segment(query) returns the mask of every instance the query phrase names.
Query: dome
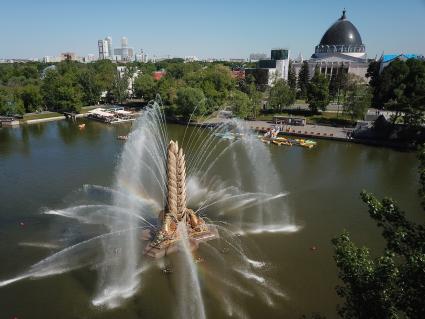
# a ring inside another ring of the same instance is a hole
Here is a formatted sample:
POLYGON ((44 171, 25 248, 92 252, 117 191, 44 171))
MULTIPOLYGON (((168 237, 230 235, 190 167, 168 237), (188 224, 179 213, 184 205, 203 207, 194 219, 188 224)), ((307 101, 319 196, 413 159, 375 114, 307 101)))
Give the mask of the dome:
POLYGON ((336 45, 355 46, 359 46, 363 45, 360 34, 357 29, 346 17, 346 11, 344 10, 341 18, 336 21, 325 33, 320 41, 320 45, 336 45))
POLYGON ((316 46, 315 53, 312 57, 317 58, 325 57, 337 53, 359 58, 366 58, 365 47, 362 42, 361 36, 357 29, 346 17, 346 11, 344 10, 341 17, 326 31, 321 40, 319 45, 316 46))

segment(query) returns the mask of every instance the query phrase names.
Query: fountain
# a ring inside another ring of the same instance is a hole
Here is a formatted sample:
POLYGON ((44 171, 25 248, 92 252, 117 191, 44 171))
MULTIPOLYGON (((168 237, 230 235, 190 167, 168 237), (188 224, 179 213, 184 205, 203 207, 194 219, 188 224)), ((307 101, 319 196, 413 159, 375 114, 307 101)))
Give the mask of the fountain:
POLYGON ((186 201, 186 167, 185 158, 182 148, 179 147, 177 142, 170 141, 167 154, 167 207, 159 214, 160 228, 155 232, 151 230, 146 230, 143 237, 152 241, 146 246, 144 251, 146 255, 156 258, 162 257, 167 254, 176 251, 179 246, 175 244, 180 240, 180 232, 177 231, 180 223, 185 224, 192 250, 197 248, 200 242, 214 239, 218 237, 217 229, 213 225, 209 225, 191 209, 187 208, 186 201))
MULTIPOLYGON (((83 185, 76 202, 68 208, 47 210, 42 213, 76 221, 84 228, 84 224, 94 225, 99 229, 97 233, 74 238, 70 244, 59 248, 51 255, 11 278, 0 282, 0 288, 22 280, 33 279, 62 274, 80 268, 89 268, 98 272, 92 305, 108 309, 121 307, 137 293, 143 294, 142 289, 161 289, 158 280, 164 280, 162 287, 171 283, 174 278, 177 282, 168 289, 176 295, 176 305, 181 318, 205 318, 207 313, 218 310, 225 312, 227 317, 247 318, 246 310, 241 308, 241 298, 254 298, 262 301, 269 307, 285 296, 277 283, 267 277, 267 261, 263 259, 261 251, 248 237, 263 233, 290 232, 296 231, 283 199, 286 195, 281 184, 268 148, 241 122, 236 120, 218 125, 212 129, 201 128, 185 129, 184 135, 179 137, 186 152, 187 158, 178 143, 169 138, 162 107, 157 103, 152 103, 135 123, 122 152, 115 174, 113 186, 83 185), (213 133, 229 131, 229 126, 240 133, 235 140, 220 139, 213 133), (171 264, 178 275, 158 277, 151 271, 162 269, 171 264), (215 298, 220 307, 211 308, 210 297, 215 298), (209 296, 204 305, 203 293, 209 296), (220 163, 229 169, 223 172, 220 163)), ((172 303, 168 309, 174 314, 172 303)))

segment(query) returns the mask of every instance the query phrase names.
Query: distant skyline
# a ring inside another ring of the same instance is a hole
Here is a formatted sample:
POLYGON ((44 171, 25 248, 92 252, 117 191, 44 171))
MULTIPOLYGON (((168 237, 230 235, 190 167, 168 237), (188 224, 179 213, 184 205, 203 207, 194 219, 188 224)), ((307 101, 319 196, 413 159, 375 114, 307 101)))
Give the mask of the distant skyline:
POLYGON ((425 54, 425 0, 410 0, 406 3, 401 1, 331 0, 322 1, 308 0, 289 1, 285 0, 244 1, 168 0, 159 1, 129 0, 120 4, 116 1, 76 0, 63 2, 56 0, 24 0, 3 2, 0 17, 0 58, 35 58, 58 55, 62 52, 70 51, 82 56, 89 54, 97 55, 97 41, 111 35, 114 47, 119 47, 121 37, 126 35, 130 46, 138 52, 142 49, 150 55, 165 56, 197 56, 201 58, 248 58, 250 53, 269 53, 271 48, 284 47, 291 50, 291 57, 296 58, 300 52, 305 59, 310 57, 326 29, 340 17, 342 10, 346 7, 348 19, 358 28, 369 57, 380 56, 382 52, 391 53, 403 52, 425 54))

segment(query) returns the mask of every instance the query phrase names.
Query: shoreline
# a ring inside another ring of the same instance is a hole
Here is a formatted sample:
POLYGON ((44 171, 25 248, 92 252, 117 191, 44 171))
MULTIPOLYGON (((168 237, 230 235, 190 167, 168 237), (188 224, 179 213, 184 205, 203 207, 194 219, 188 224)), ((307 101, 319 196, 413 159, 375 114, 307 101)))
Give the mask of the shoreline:
MULTIPOLYGON (((386 147, 402 151, 411 151, 415 149, 403 144, 386 141, 382 141, 365 139, 359 139, 348 137, 346 132, 351 132, 353 129, 337 127, 318 125, 292 126, 286 125, 280 135, 282 135, 312 139, 318 139, 352 143, 380 147, 386 147)), ((171 117, 167 122, 185 126, 212 127, 228 121, 227 119, 214 119, 210 121, 202 123, 194 122, 188 123, 171 117)), ((63 115, 59 116, 20 121, 19 125, 7 127, 5 125, 4 128, 16 128, 22 125, 30 125, 63 120, 68 119, 63 115)), ((245 121, 245 122, 249 128, 258 133, 263 133, 269 128, 273 127, 275 124, 268 121, 245 121)), ((89 113, 81 113, 74 116, 77 118, 87 118, 89 113)))

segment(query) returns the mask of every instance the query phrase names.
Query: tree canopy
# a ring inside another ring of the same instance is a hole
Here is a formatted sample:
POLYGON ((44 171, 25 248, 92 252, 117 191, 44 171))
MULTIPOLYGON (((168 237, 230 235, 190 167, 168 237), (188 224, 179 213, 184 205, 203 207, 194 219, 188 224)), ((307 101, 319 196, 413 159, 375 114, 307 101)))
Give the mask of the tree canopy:
MULTIPOLYGON (((342 318, 378 319, 383 318, 409 318, 416 319, 425 318, 425 252, 425 225, 415 223, 409 220, 406 215, 397 205, 394 200, 387 198, 380 200, 365 191, 360 194, 363 201, 367 206, 370 216, 381 230, 386 243, 386 247, 382 256, 374 258, 367 247, 359 247, 354 244, 346 231, 333 240, 335 251, 335 258, 339 271, 339 276, 343 284, 337 287, 337 294, 344 299, 344 303, 339 307, 339 313, 342 318)), ((425 152, 423 148, 419 154, 420 162, 419 172, 420 180, 419 194, 422 201, 422 207, 425 211, 425 152)))
POLYGON ((313 77, 309 83, 307 87, 307 102, 312 112, 324 111, 329 103, 330 102, 329 91, 329 82, 325 75, 321 74, 317 68, 313 77))

